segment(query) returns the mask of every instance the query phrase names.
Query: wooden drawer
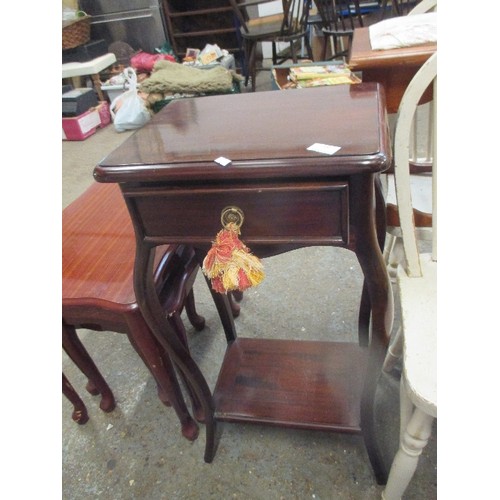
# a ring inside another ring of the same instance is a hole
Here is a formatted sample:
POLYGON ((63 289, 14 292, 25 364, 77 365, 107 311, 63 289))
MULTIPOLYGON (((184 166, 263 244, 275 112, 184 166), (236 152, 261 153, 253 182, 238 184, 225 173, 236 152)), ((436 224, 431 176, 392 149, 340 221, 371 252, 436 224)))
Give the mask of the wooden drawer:
POLYGON ((241 231, 242 239, 249 244, 278 244, 283 243, 345 245, 348 240, 348 182, 326 182, 283 185, 270 184, 255 186, 210 186, 187 188, 174 187, 143 190, 128 190, 124 194, 131 202, 131 208, 135 211, 145 236, 159 242, 170 242, 199 244, 210 243, 221 228, 221 211, 228 206, 238 206, 244 213, 244 221, 241 231))

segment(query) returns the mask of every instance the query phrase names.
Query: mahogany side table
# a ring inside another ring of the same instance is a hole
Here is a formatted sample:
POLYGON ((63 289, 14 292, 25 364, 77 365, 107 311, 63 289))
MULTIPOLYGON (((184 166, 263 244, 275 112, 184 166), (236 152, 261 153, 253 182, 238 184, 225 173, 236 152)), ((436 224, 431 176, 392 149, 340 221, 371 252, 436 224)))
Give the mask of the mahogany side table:
POLYGON ((192 388, 202 405, 206 430, 205 462, 212 462, 216 449, 216 422, 250 422, 295 428, 327 430, 362 434, 377 481, 383 485, 388 475, 376 439, 374 420, 374 394, 391 331, 393 316, 392 294, 380 247, 385 231, 384 206, 378 175, 390 166, 391 152, 383 88, 375 83, 278 92, 274 91, 179 100, 170 104, 95 167, 94 176, 100 182, 119 183, 135 226, 137 245, 135 276, 136 297, 148 324, 192 388), (365 278, 360 310, 359 343, 278 340, 270 338, 251 339, 237 336, 227 296, 211 291, 228 343, 213 395, 195 361, 162 316, 152 277, 155 247, 167 243, 184 243, 193 246, 201 263, 221 226, 221 212, 230 206, 245 213, 240 237, 257 256, 263 258, 306 246, 327 245, 347 248, 356 254, 365 278), (315 143, 340 146, 340 150, 332 156, 307 149, 315 143), (227 167, 214 161, 221 156, 232 161, 227 167))
MULTIPOLYGON (((384 87, 388 113, 397 113, 401 99, 409 83, 420 67, 437 49, 437 43, 429 43, 415 46, 398 48, 386 50, 372 50, 369 33, 369 27, 355 28, 348 61, 351 71, 362 71, 362 82, 380 82, 384 87)), ((423 97, 422 103, 426 102, 432 98, 432 85, 423 97)))

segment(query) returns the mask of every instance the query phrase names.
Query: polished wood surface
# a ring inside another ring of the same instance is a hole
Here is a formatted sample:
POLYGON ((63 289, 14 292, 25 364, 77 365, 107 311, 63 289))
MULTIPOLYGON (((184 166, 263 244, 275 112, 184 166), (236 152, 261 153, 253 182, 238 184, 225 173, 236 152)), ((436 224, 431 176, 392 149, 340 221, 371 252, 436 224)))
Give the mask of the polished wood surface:
POLYGON ((300 177, 313 179, 367 172, 379 172, 385 168, 390 149, 385 147, 386 131, 380 129, 379 114, 385 111, 376 83, 365 85, 343 85, 310 89, 305 92, 259 92, 257 99, 250 93, 235 95, 223 95, 200 99, 185 99, 173 102, 108 156, 95 169, 94 176, 99 182, 162 181, 180 181, 185 184, 202 181, 229 181, 265 178, 270 180, 300 177), (332 144, 342 148, 332 157, 306 149, 314 143, 332 144), (225 168, 214 161, 221 156, 230 159, 233 163, 225 168))
POLYGON ((366 372, 367 349, 354 344, 345 343, 310 341, 290 341, 278 339, 260 339, 238 338, 230 345, 214 392, 217 418, 224 421, 241 422, 250 421, 256 423, 278 425, 295 428, 361 433, 359 404, 366 372), (335 377, 332 377, 332 366, 336 366, 335 377))
POLYGON ((388 475, 377 444, 374 414, 375 391, 392 326, 392 294, 381 252, 385 230, 385 211, 378 175, 390 166, 391 154, 384 94, 378 83, 325 87, 303 91, 249 93, 236 96, 219 96, 179 101, 170 104, 98 165, 93 173, 100 182, 119 182, 134 224, 138 243, 136 260, 135 291, 147 322, 193 390, 203 408, 206 431, 205 461, 212 462, 216 451, 216 425, 218 420, 238 421, 362 433, 377 481, 383 483, 388 475), (277 344, 271 339, 238 338, 226 295, 211 292, 229 343, 213 395, 202 372, 161 314, 152 274, 156 246, 171 242, 192 244, 201 263, 220 225, 221 209, 234 203, 246 214, 241 236, 255 254, 263 258, 297 248, 313 245, 329 245, 348 248, 356 254, 365 277, 360 313, 359 346, 323 345, 300 341, 277 344), (342 149, 332 156, 307 150, 314 143, 337 145, 342 149), (233 161, 226 168, 213 161, 221 155, 233 161), (306 376, 307 369, 317 376, 312 379, 306 376), (328 382, 320 383, 317 377, 328 377, 328 382), (371 318, 371 336, 366 335, 371 318), (275 402, 266 410, 271 399, 275 402))
MULTIPOLYGON (((133 286, 133 273, 135 258, 135 237, 132 223, 118 186, 94 183, 91 187, 65 209, 62 216, 62 316, 63 348, 71 358, 89 379, 89 390, 102 395, 101 408, 107 412, 114 407, 113 395, 77 335, 77 328, 126 333, 132 345, 156 379, 160 399, 168 406, 172 405, 180 420, 184 437, 193 440, 198 436, 198 427, 187 409, 170 359, 151 333, 138 306, 133 286)), ((191 289, 198 267, 193 250, 187 247, 170 245, 160 248, 155 263, 155 285, 162 303, 162 310, 169 315, 169 320, 180 338, 185 342, 185 330, 179 317, 185 305, 189 318, 195 327, 201 330, 204 326, 204 319, 196 314, 191 289)))
MULTIPOLYGON (((402 97, 409 83, 420 67, 437 49, 437 43, 431 43, 408 47, 385 50, 372 50, 370 40, 368 27, 355 29, 351 48, 348 60, 349 65, 353 71, 362 71, 362 82, 380 82, 384 87, 386 95, 387 109, 389 113, 396 113, 402 97)), ((422 98, 428 100, 430 93, 422 98)))

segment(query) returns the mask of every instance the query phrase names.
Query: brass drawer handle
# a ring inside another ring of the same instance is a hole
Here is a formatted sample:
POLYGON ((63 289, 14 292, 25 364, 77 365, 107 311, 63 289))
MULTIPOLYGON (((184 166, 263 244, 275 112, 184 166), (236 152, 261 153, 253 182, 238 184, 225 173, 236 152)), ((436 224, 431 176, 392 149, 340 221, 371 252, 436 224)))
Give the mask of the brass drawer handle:
POLYGON ((244 213, 239 207, 233 206, 226 206, 221 212, 221 223, 223 227, 227 229, 227 226, 231 223, 235 225, 239 229, 242 225, 244 221, 244 213))

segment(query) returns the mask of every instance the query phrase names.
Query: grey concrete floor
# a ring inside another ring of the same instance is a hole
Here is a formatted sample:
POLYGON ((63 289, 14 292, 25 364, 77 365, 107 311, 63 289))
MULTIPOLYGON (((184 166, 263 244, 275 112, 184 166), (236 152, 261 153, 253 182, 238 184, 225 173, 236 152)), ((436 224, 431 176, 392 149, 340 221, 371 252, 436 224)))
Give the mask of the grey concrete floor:
MULTIPOLYGON (((62 397, 62 498, 67 499, 222 499, 378 499, 383 489, 374 480, 362 438, 358 436, 240 424, 224 424, 218 449, 213 464, 203 462, 205 438, 204 427, 195 443, 181 437, 180 426, 172 409, 163 405, 157 396, 154 380, 123 334, 80 330, 80 336, 114 393, 118 405, 112 413, 104 413, 99 408, 99 398, 85 391, 86 380, 63 352, 62 368, 86 404, 91 419, 84 425, 78 425, 71 419, 72 405, 62 397)), ((284 338, 355 341, 357 314, 362 280, 359 266, 354 255, 344 249, 326 248, 309 248, 266 259, 266 278, 260 286, 245 293, 240 315, 236 320, 238 334, 250 337, 263 335, 284 338)), ((111 124, 83 142, 62 142, 63 207, 68 205, 93 182, 92 172, 95 165, 132 133, 117 134, 111 124)), ((225 349, 225 337, 204 280, 199 274, 194 286, 197 309, 206 319, 206 329, 196 333, 184 316, 192 353, 213 389, 225 349)), ((399 387, 397 376, 382 374, 377 395, 377 417, 380 444, 387 462, 391 462, 398 445, 399 423, 398 407, 399 387)), ((404 498, 414 500, 437 498, 437 433, 436 426, 404 498)), ((270 72, 264 71, 258 74, 258 91, 270 89, 270 72)))

